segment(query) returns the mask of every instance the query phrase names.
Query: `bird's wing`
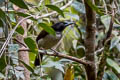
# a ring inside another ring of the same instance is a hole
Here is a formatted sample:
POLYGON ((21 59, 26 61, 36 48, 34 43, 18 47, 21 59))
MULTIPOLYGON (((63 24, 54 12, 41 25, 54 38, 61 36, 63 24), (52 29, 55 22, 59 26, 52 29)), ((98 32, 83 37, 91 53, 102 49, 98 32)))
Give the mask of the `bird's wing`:
POLYGON ((37 43, 40 39, 45 37, 45 36, 49 33, 44 30, 42 30, 39 34, 36 39, 36 41, 37 43))
MULTIPOLYGON (((34 65, 36 66, 40 65, 42 60, 43 54, 38 54, 35 59, 34 65)), ((39 34, 36 39, 37 44, 39 40, 45 37, 45 36, 49 33, 44 30, 42 30, 39 34)))

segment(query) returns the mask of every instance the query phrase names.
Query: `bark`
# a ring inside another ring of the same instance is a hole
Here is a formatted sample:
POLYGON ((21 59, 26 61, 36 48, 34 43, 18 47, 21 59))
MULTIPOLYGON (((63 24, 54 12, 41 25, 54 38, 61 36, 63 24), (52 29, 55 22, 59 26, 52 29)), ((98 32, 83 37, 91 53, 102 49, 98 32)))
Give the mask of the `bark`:
MULTIPOLYGON (((24 43, 24 38, 27 37, 27 25, 26 21, 22 22, 20 25, 23 27, 24 31, 24 35, 17 35, 16 39, 21 42, 24 43)), ((29 65, 29 56, 28 51, 19 51, 18 58, 23 61, 27 64, 29 65)), ((25 79, 23 80, 30 80, 30 73, 28 69, 21 63, 18 64, 23 67, 24 67, 24 73, 25 79)), ((16 6, 12 6, 14 7, 14 10, 25 13, 25 10, 21 9, 16 6)), ((23 19, 22 17, 18 17, 17 21, 19 22, 22 18, 23 19)), ((20 48, 24 48, 26 47, 22 45, 20 44, 19 43, 20 47, 20 48)))
MULTIPOLYGON (((90 65, 86 65, 85 67, 87 76, 87 80, 96 80, 96 72, 95 61, 95 57, 94 53, 95 49, 95 39, 96 25, 96 15, 92 8, 87 4, 87 0, 84 0, 86 12, 87 25, 86 26, 86 33, 85 44, 86 52, 85 57, 86 55, 86 60, 90 61, 93 63, 90 65)), ((94 0, 90 0, 93 4, 94 4, 94 0)))

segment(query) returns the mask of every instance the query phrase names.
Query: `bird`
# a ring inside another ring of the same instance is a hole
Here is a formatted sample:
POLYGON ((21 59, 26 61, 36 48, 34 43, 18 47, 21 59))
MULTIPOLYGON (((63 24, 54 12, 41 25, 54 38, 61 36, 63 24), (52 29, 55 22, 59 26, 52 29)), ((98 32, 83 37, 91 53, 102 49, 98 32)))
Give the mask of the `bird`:
MULTIPOLYGON (((56 45, 60 40, 62 37, 62 33, 67 26, 74 24, 74 22, 68 21, 60 21, 62 22, 58 22, 52 25, 51 28, 53 28, 55 32, 56 35, 55 36, 51 34, 50 34, 44 30, 42 30, 39 34, 36 39, 36 43, 38 44, 38 48, 46 49, 44 50, 50 49, 56 45)), ((43 55, 39 53, 36 57, 35 60, 34 64, 35 66, 39 66, 41 61, 42 61, 42 59, 43 55)))

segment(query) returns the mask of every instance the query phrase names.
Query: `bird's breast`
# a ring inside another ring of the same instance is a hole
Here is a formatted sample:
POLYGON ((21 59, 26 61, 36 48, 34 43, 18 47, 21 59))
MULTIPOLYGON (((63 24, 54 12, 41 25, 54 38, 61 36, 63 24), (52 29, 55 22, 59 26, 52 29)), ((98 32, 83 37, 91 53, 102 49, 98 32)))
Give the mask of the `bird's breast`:
POLYGON ((53 47, 58 43, 62 36, 61 34, 54 36, 49 34, 49 35, 46 36, 38 41, 38 47, 40 48, 49 49, 53 47))

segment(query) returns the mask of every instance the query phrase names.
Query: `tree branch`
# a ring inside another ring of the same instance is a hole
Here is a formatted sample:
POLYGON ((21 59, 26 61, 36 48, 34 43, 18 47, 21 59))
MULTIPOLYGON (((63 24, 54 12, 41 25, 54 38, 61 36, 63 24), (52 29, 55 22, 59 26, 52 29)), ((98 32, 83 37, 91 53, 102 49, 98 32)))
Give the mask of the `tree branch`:
MULTIPOLYGON (((88 61, 85 61, 85 60, 74 57, 66 55, 62 53, 58 52, 54 50, 51 51, 53 52, 46 52, 42 50, 38 50, 39 53, 45 55, 51 56, 55 56, 68 59, 79 63, 85 65, 91 65, 92 63, 88 61)), ((31 51, 27 48, 20 48, 19 51, 31 51)))

